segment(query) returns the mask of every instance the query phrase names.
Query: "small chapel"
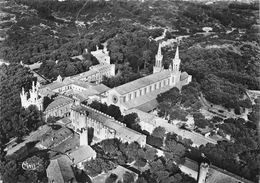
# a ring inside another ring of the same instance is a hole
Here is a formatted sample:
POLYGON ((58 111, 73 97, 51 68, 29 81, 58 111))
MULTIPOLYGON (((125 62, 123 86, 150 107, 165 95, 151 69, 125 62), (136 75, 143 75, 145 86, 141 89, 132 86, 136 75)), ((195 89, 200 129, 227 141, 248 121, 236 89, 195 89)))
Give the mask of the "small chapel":
POLYGON ((113 104, 119 106, 122 111, 123 112, 127 110, 136 108, 137 109, 147 112, 151 111, 156 108, 157 104, 156 98, 158 94, 162 93, 174 87, 181 89, 181 87, 188 84, 192 81, 192 76, 180 71, 180 65, 181 61, 179 57, 179 49, 177 45, 175 56, 168 70, 164 68, 162 63, 163 57, 161 50, 162 46, 160 42, 158 49, 158 51, 155 57, 156 62, 153 68, 153 74, 138 79, 120 86, 114 88, 108 91, 107 101, 106 102, 108 105, 113 104))

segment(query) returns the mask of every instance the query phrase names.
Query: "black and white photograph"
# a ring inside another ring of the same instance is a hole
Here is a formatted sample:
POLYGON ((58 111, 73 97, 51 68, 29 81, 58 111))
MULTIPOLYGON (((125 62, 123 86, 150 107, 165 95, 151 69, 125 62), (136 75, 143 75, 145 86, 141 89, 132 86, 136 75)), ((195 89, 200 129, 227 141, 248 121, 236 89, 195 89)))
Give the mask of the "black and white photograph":
POLYGON ((260 21, 259 0, 0 0, 0 183, 260 183, 260 21))

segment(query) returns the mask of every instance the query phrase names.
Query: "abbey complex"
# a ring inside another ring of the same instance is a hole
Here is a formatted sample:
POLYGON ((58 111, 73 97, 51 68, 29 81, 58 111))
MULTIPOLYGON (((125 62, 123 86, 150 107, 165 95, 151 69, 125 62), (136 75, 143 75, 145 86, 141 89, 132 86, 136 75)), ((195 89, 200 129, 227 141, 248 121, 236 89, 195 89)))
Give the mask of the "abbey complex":
MULTIPOLYGON (((70 130, 79 135, 79 147, 68 152, 67 155, 72 158, 72 162, 80 169, 84 168, 83 163, 96 158, 96 152, 89 146, 88 133, 88 129, 93 129, 93 134, 92 145, 107 139, 118 139, 122 142, 132 143, 137 142, 141 147, 145 147, 147 143, 147 139, 146 135, 129 128, 123 123, 104 113, 92 108, 88 105, 95 101, 109 105, 113 105, 118 106, 122 114, 126 115, 135 112, 138 116, 140 121, 139 123, 142 129, 151 133, 156 127, 161 126, 169 129, 173 127, 164 119, 155 116, 151 112, 156 109, 157 105, 156 96, 176 86, 180 91, 183 86, 188 84, 192 81, 192 76, 180 70, 181 59, 179 57, 179 50, 178 45, 171 64, 168 69, 164 68, 162 63, 163 57, 161 50, 162 46, 160 42, 156 56, 152 74, 135 80, 114 88, 110 88, 101 83, 104 76, 109 77, 115 76, 115 64, 110 63, 109 53, 105 48, 102 50, 98 49, 90 53, 98 59, 99 64, 91 67, 89 71, 72 76, 63 78, 59 75, 56 80, 49 84, 43 85, 32 83, 32 88, 29 92, 25 92, 23 88, 20 95, 22 107, 26 108, 31 105, 35 105, 39 110, 43 111, 46 120, 50 117, 58 117, 62 122, 65 128, 60 129, 56 134, 49 135, 41 140, 37 146, 42 149, 48 149, 57 147, 61 143, 72 138, 73 134, 70 130), (51 97, 55 99, 45 107, 43 105, 45 97, 51 97)), ((183 165, 179 166, 181 170, 200 183, 207 183, 206 179, 212 174, 220 174, 228 180, 235 181, 240 180, 213 166, 210 166, 206 163, 202 163, 199 167, 196 162, 186 159, 183 165)), ((191 138, 196 147, 208 143, 216 144, 218 142, 203 136, 199 136, 191 132, 187 132, 178 134, 184 138, 191 138), (194 139, 200 138, 198 144, 194 139)), ((59 161, 63 162, 71 162, 64 157, 53 160, 47 170, 47 174, 49 179, 55 182, 58 176, 52 174, 59 165, 59 161)), ((72 172, 71 177, 74 177, 72 172)))
POLYGON ((108 77, 115 76, 115 65, 110 63, 110 59, 108 51, 105 49, 90 52, 96 57, 100 63, 97 65, 91 67, 89 71, 74 76, 63 78, 60 76, 53 82, 49 84, 40 86, 39 83, 33 83, 32 88, 29 92, 29 98, 27 93, 22 88, 21 99, 22 106, 26 108, 30 105, 36 105, 38 109, 43 111, 43 98, 46 96, 50 97, 55 95, 55 99, 44 110, 46 120, 49 116, 62 117, 70 117, 74 107, 77 102, 79 106, 81 102, 86 101, 90 103, 94 100, 110 105, 112 104, 118 106, 123 113, 128 110, 136 108, 148 112, 154 110, 156 107, 156 99, 157 95, 166 91, 174 87, 181 89, 181 87, 191 82, 192 77, 185 72, 180 72, 180 65, 181 61, 179 57, 179 51, 177 47, 174 59, 173 59, 170 68, 165 70, 162 63, 163 57, 161 50, 161 44, 159 44, 158 51, 156 55, 156 62, 152 74, 133 81, 114 88, 110 88, 101 83, 102 79, 104 76, 108 77))

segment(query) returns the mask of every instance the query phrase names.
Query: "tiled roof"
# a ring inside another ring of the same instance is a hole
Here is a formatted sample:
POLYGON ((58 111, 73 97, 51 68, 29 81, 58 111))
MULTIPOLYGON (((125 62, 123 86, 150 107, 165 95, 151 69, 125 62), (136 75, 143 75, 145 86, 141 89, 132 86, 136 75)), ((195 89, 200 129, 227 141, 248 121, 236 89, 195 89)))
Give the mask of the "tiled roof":
POLYGON ((180 78, 181 81, 184 80, 189 77, 188 73, 186 72, 182 72, 180 78))
POLYGON ((103 84, 98 84, 100 85, 93 86, 92 89, 98 91, 100 94, 108 91, 109 89, 110 91, 110 88, 103 84))
POLYGON ((137 108, 141 110, 144 110, 145 112, 153 110, 157 105, 156 105, 157 103, 156 99, 158 94, 162 93, 172 88, 171 86, 166 86, 160 89, 156 90, 155 90, 146 94, 146 95, 141 96, 126 102, 123 105, 128 109, 130 109, 137 108))
POLYGON ((199 166, 198 162, 195 161, 188 158, 185 158, 185 160, 183 164, 183 166, 184 166, 190 169, 198 172, 199 170, 199 166))
POLYGON ((58 130, 52 130, 49 132, 43 135, 42 138, 41 142, 39 142, 40 145, 46 148, 51 148, 55 147, 74 134, 73 133, 69 128, 63 127, 58 130))
POLYGON ((55 98, 54 101, 49 104, 45 110, 45 112, 50 111, 61 106, 67 105, 67 104, 75 102, 73 101, 74 100, 68 97, 63 96, 59 96, 55 98))
POLYGON ((61 82, 55 81, 51 83, 46 85, 44 85, 40 88, 49 88, 50 90, 54 90, 62 87, 66 85, 67 84, 65 84, 61 82))
POLYGON ((72 165, 72 163, 67 156, 63 155, 62 156, 56 159, 50 160, 50 163, 46 170, 47 176, 50 182, 61 183, 67 183, 71 182, 75 183, 77 182, 74 175, 71 165, 72 165))
POLYGON ((132 91, 134 91, 138 89, 149 85, 153 83, 155 83, 164 79, 168 78, 170 76, 171 72, 167 70, 164 70, 164 71, 149 75, 145 77, 140 78, 131 82, 129 82, 123 85, 116 87, 115 89, 119 94, 123 95, 128 93, 132 91))
POLYGON ((78 149, 74 150, 68 154, 71 158, 73 162, 73 163, 77 164, 79 163, 96 157, 96 152, 89 146, 80 146, 78 149))
POLYGON ((84 101, 88 99, 91 96, 99 95, 103 93, 104 93, 110 89, 110 88, 102 84, 98 84, 100 85, 93 85, 92 87, 92 85, 87 89, 83 91, 76 91, 70 90, 66 92, 66 95, 69 96, 73 96, 80 100, 80 101, 84 101))

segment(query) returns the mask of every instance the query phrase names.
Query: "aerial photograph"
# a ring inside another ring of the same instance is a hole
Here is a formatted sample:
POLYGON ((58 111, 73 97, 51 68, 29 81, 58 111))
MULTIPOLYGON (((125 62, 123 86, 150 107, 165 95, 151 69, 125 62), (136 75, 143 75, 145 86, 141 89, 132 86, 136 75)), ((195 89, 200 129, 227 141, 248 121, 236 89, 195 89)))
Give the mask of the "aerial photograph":
POLYGON ((259 0, 0 0, 0 183, 260 183, 260 21, 259 0))

